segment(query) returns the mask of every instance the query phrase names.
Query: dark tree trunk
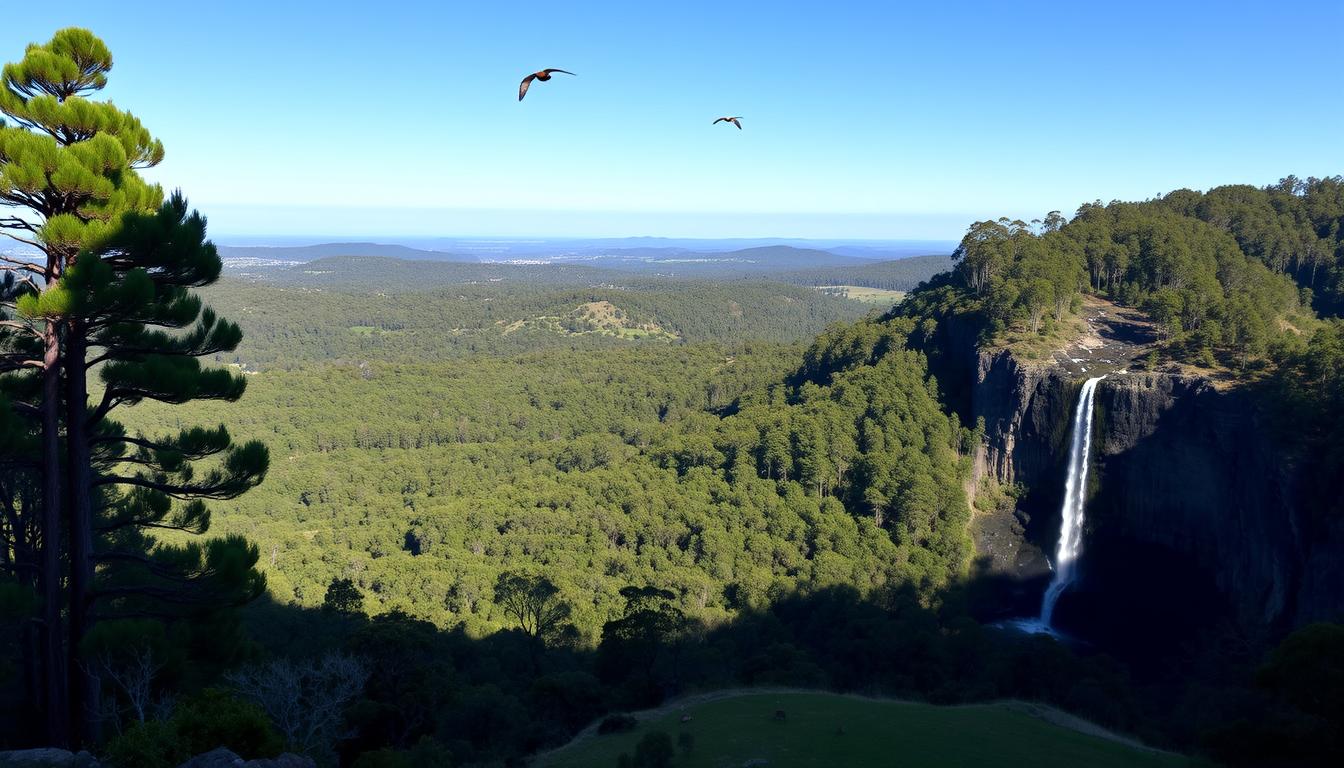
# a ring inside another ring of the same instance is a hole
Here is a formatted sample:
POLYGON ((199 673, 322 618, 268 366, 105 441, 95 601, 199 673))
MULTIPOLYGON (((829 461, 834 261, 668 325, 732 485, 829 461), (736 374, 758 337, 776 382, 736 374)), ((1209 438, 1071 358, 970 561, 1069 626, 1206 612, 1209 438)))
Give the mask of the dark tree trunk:
POLYGON ((82 321, 76 320, 71 323, 66 341, 66 365, 67 475, 69 479, 70 583, 70 611, 68 657, 71 682, 70 709, 76 745, 87 747, 97 743, 98 679, 87 670, 80 657, 81 642, 92 627, 93 557, 92 473, 87 421, 86 330, 82 321))
POLYGON ((61 476, 59 420, 60 401, 59 330, 57 324, 49 322, 43 333, 44 352, 43 357, 41 419, 42 425, 42 474, 43 478, 41 527, 41 591, 43 603, 43 622, 41 634, 42 697, 48 745, 64 747, 69 744, 67 692, 68 688, 62 642, 61 525, 61 476))

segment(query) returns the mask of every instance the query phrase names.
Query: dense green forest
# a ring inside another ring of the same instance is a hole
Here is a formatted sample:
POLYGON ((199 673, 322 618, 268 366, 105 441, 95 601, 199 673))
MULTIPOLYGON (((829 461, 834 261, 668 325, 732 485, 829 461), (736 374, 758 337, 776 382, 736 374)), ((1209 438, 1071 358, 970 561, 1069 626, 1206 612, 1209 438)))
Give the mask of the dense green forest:
MULTIPOLYGON (((500 572, 523 566, 539 566, 577 606, 578 627, 592 639, 620 603, 619 589, 631 583, 653 583, 676 592, 682 609, 698 617, 721 616, 798 588, 848 584, 874 588, 908 581, 933 590, 959 572, 968 556, 961 524, 968 514, 959 483, 970 436, 942 415, 918 354, 901 352, 898 331, 863 325, 825 337, 807 357, 850 355, 852 369, 826 381, 791 388, 775 384, 799 358, 792 347, 645 346, 623 349, 561 349, 430 365, 334 365, 249 376, 249 408, 199 406, 199 419, 227 421, 235 436, 265 441, 277 459, 266 485, 218 509, 218 529, 243 534, 261 547, 274 596, 319 606, 332 579, 353 578, 374 613, 395 608, 442 625, 460 622, 481 630, 509 625, 488 592, 500 572)), ((152 432, 177 427, 171 408, 144 407, 135 428, 152 432)))
MULTIPOLYGON (((804 343, 830 323, 862 317, 867 307, 803 287, 773 283, 643 283, 626 287, 571 287, 509 283, 469 284, 426 290, 396 292, 381 284, 344 283, 338 288, 312 288, 224 279, 202 294, 223 314, 239 322, 247 339, 238 349, 215 359, 255 370, 296 367, 329 360, 421 362, 477 354, 517 354, 548 347, 599 349, 630 342, 616 326, 656 328, 655 341, 740 343, 746 341, 804 343), (606 302, 621 313, 617 323, 600 328, 583 318, 585 305, 606 302)), ((388 262, 403 267, 408 262, 388 262)))

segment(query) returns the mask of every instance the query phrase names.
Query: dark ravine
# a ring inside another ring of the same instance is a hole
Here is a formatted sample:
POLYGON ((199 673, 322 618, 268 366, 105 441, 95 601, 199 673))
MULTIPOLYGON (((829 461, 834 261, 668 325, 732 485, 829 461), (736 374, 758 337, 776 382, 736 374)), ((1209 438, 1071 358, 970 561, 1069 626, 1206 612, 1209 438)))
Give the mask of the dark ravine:
MULTIPOLYGON (((1099 386, 1094 431, 1096 460, 1089 496, 1081 582, 1060 604, 1061 623, 1104 633, 1124 631, 1121 623, 1157 630, 1163 625, 1226 620, 1250 634, 1274 633, 1313 621, 1344 616, 1344 530, 1311 523, 1295 492, 1301 481, 1287 451, 1275 441, 1254 396, 1243 389, 1220 389, 1204 378, 1178 372, 1112 372, 1099 386)), ((975 477, 1023 489, 1017 501, 978 514, 973 527, 980 575, 993 586, 994 600, 981 600, 1002 615, 1028 615, 1037 607, 1049 573, 1047 555, 1056 545, 1069 412, 1083 378, 1056 364, 1018 361, 1010 351, 980 352, 971 397, 972 418, 984 418, 985 437, 976 457, 975 477)))

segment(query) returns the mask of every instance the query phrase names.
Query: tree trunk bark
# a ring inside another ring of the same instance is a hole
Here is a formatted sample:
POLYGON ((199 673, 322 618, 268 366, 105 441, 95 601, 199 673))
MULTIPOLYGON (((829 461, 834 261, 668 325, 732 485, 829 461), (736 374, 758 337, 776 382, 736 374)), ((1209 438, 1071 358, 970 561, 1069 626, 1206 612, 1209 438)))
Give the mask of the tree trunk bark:
POLYGON ((42 534, 41 585, 43 604, 43 622, 41 642, 43 701, 47 743, 53 746, 64 747, 69 745, 67 691, 68 681, 64 664, 62 622, 61 545, 61 474, 59 420, 60 398, 60 337, 58 324, 49 321, 43 333, 43 360, 41 418, 42 428, 42 473, 43 477, 41 530, 42 534))
POLYGON ((66 341, 66 373, 67 467, 69 502, 70 560, 71 564, 69 642, 67 650, 71 682, 70 710, 76 745, 87 747, 97 743, 98 679, 85 668, 80 656, 80 644, 92 626, 91 609, 93 570, 92 473, 87 423, 86 330, 82 321, 74 320, 70 325, 66 341))

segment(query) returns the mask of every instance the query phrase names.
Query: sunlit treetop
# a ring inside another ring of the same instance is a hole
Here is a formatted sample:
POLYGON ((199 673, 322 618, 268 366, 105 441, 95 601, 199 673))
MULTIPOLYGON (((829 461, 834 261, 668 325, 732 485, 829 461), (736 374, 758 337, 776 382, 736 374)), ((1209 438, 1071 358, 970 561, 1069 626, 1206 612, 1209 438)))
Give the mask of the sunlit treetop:
POLYGON ((58 31, 46 45, 29 45, 22 60, 4 65, 0 78, 0 201, 18 212, 0 218, 0 230, 15 239, 43 249, 49 258, 69 262, 80 249, 96 244, 109 229, 108 224, 127 211, 154 211, 163 199, 160 187, 146 183, 136 171, 162 162, 164 149, 135 116, 106 101, 92 100, 91 96, 106 86, 113 59, 105 44, 86 29, 68 28, 58 31))

